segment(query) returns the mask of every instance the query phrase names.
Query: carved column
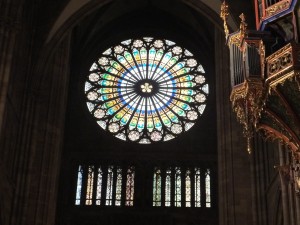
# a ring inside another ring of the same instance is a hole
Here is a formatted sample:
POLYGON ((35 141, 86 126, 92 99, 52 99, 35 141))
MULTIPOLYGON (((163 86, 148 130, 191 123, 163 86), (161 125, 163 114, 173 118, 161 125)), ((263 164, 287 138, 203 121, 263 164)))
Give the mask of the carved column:
POLYGON ((2 128, 3 117, 6 101, 7 92, 8 88, 8 83, 10 78, 13 56, 14 50, 15 52, 16 36, 20 25, 19 23, 21 15, 22 8, 22 4, 16 4, 16 1, 12 0, 5 0, 1 2, 0 9, 0 135, 2 128))
POLYGON ((254 224, 261 225, 268 225, 267 214, 267 206, 266 199, 267 201, 266 192, 269 178, 267 172, 268 171, 267 164, 268 160, 267 159, 267 154, 266 143, 256 134, 255 134, 252 141, 251 163, 252 177, 252 191, 253 205, 252 209, 254 221, 254 224))
MULTIPOLYGON (((5 131, 3 128, 3 123, 5 115, 5 111, 7 107, 7 96, 9 83, 11 76, 13 64, 14 57, 14 53, 16 50, 16 39, 18 32, 20 29, 20 23, 19 23, 21 16, 23 7, 22 4, 23 1, 7 0, 2 0, 0 4, 0 140, 3 140, 5 131)), ((10 177, 11 168, 7 168, 7 154, 11 154, 6 149, 2 147, 4 146, 0 143, 0 212, 0 224, 7 224, 9 219, 9 214, 11 206, 13 195, 13 191, 14 185, 10 177)))
POLYGON ((299 204, 300 198, 296 196, 293 178, 292 174, 290 170, 294 165, 293 163, 293 159, 291 155, 291 151, 285 146, 280 145, 279 143, 280 163, 280 168, 279 172, 281 180, 282 203, 283 213, 284 225, 288 224, 289 225, 300 225, 300 221, 299 219, 300 213, 299 204))
POLYGON ((25 103, 23 109, 22 117, 20 121, 18 151, 19 153, 16 168, 16 187, 14 191, 14 198, 12 211, 10 217, 10 225, 55 225, 55 220, 60 162, 64 133, 64 122, 67 96, 69 72, 69 56, 70 36, 66 35, 65 39, 53 49, 47 51, 47 48, 43 49, 45 53, 38 63, 29 82, 27 91, 24 99, 25 103))

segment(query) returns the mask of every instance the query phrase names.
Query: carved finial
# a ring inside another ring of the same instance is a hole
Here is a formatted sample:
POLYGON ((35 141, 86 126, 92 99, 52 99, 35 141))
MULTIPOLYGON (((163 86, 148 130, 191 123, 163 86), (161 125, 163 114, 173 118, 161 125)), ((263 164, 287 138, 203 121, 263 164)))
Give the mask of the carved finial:
POLYGON ((242 13, 239 17, 241 18, 240 29, 240 36, 241 40, 245 37, 246 37, 247 22, 246 24, 245 19, 245 15, 242 13))
POLYGON ((229 34, 229 31, 227 23, 227 19, 229 15, 228 9, 228 5, 226 4, 225 0, 224 0, 222 4, 221 5, 221 9, 220 16, 224 22, 223 25, 224 23, 224 30, 226 38, 226 40, 229 34))

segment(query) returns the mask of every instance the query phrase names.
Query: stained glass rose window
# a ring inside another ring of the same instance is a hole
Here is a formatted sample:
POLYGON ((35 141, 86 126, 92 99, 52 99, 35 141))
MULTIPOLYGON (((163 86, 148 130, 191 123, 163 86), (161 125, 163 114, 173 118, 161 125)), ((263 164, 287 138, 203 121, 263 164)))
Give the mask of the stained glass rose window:
POLYGON ((149 143, 170 140, 191 128, 202 114, 206 106, 209 89, 205 76, 205 71, 194 55, 188 50, 169 40, 146 37, 138 39, 132 39, 126 40, 104 51, 97 60, 91 67, 85 83, 85 92, 88 109, 101 128, 111 133, 119 139, 140 143, 149 143))

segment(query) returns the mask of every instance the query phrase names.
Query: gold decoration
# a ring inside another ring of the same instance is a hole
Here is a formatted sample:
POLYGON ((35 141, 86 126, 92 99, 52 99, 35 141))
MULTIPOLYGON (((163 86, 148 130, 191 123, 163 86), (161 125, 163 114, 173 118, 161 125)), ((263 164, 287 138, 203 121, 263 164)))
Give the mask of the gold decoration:
POLYGON ((245 15, 242 13, 240 16, 241 20, 240 27, 239 31, 230 35, 229 34, 228 43, 229 45, 234 44, 239 47, 241 48, 242 46, 243 39, 247 37, 247 23, 245 21, 245 15))
POLYGON ((230 45, 234 44, 239 47, 241 46, 240 32, 233 34, 231 34, 228 40, 228 44, 230 45))
POLYGON ((300 50, 300 46, 293 44, 290 43, 285 46, 270 56, 266 58, 267 66, 267 72, 268 78, 266 79, 266 83, 269 87, 269 92, 270 90, 275 88, 279 84, 283 84, 286 80, 290 80, 295 79, 296 83, 299 78, 299 73, 298 69, 300 65, 300 53, 299 55, 300 50))
POLYGON ((245 16, 243 13, 239 16, 241 20, 240 27, 240 39, 243 40, 246 36, 247 23, 245 21, 245 16))
POLYGON ((280 1, 273 5, 272 5, 265 10, 266 13, 266 17, 270 17, 273 16, 278 13, 289 8, 292 1, 290 0, 283 0, 285 1, 280 1))
POLYGON ((261 61, 261 75, 262 79, 264 77, 265 63, 265 47, 262 40, 260 40, 259 45, 260 63, 261 61))
POLYGON ((221 3, 221 8, 220 17, 222 18, 223 22, 224 30, 226 39, 228 38, 229 32, 229 31, 227 23, 227 19, 229 15, 228 8, 228 4, 225 3, 227 2, 223 1, 222 5, 221 3))
POLYGON ((263 102, 262 100, 263 92, 263 84, 261 79, 255 78, 251 78, 253 79, 248 79, 242 84, 234 87, 231 93, 230 99, 232 103, 232 107, 237 116, 238 121, 243 125, 243 132, 245 137, 247 137, 247 149, 250 154, 251 151, 250 140, 253 136, 254 129, 260 116, 261 111, 263 102))

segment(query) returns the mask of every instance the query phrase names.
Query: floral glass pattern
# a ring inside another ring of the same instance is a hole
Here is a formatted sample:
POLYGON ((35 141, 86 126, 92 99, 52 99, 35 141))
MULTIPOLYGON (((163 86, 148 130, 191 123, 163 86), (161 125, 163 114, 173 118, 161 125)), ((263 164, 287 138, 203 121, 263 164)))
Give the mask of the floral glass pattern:
POLYGON ((136 142, 145 144, 162 141, 167 141, 172 139, 191 128, 204 111, 209 91, 209 87, 206 81, 205 72, 202 66, 191 52, 171 41, 163 39, 157 39, 149 37, 145 37, 140 39, 130 39, 108 49, 101 54, 97 61, 93 63, 91 67, 85 83, 85 92, 88 109, 96 120, 100 127, 122 140, 136 142))

